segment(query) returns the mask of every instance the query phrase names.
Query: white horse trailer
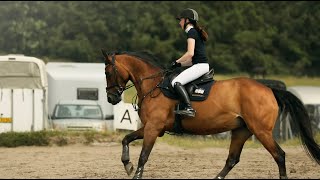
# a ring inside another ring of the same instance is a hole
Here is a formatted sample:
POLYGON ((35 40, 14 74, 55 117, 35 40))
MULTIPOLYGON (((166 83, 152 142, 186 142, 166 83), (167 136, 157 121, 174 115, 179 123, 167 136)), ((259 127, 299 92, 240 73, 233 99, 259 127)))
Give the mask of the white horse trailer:
POLYGON ((21 55, 5 55, 0 57, 0 132, 7 132, 11 131, 18 132, 25 132, 45 130, 46 129, 51 128, 51 124, 48 120, 48 85, 44 62, 38 58, 21 55))
POLYGON ((101 106, 104 118, 107 122, 108 129, 113 130, 113 119, 114 115, 113 110, 113 104, 108 103, 105 88, 106 88, 105 67, 105 63, 84 63, 62 62, 49 62, 46 66, 48 80, 49 94, 49 113, 51 116, 53 112, 56 105, 61 101, 87 100, 91 100, 97 102, 101 106))

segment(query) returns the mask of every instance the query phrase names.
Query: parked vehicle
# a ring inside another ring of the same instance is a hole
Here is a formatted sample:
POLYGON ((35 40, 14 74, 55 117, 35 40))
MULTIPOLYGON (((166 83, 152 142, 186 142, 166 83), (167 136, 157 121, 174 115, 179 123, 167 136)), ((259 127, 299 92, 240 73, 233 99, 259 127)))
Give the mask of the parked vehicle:
POLYGON ((108 121, 103 118, 103 113, 101 107, 97 102, 90 100, 73 100, 69 101, 65 100, 59 102, 55 107, 52 116, 53 128, 57 130, 73 130, 80 131, 85 130, 106 131, 108 126, 108 121))

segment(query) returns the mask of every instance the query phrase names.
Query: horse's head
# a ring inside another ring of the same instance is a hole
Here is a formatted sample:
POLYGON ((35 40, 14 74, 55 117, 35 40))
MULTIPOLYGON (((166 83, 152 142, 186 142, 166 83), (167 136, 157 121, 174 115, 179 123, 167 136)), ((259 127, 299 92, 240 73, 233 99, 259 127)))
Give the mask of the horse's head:
POLYGON ((118 103, 122 100, 121 96, 124 90, 127 89, 126 85, 129 80, 129 75, 125 70, 124 68, 120 66, 116 60, 116 56, 115 53, 109 54, 108 54, 103 50, 101 50, 105 58, 105 72, 107 84, 106 91, 109 104, 110 103, 114 105, 118 103))

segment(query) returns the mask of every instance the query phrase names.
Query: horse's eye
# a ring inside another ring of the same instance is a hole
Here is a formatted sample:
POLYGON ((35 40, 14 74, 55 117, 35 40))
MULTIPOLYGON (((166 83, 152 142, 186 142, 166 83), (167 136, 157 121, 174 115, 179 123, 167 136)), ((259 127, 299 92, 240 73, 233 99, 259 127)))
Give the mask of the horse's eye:
POLYGON ((107 72, 105 72, 106 77, 112 76, 111 75, 111 73, 107 72))

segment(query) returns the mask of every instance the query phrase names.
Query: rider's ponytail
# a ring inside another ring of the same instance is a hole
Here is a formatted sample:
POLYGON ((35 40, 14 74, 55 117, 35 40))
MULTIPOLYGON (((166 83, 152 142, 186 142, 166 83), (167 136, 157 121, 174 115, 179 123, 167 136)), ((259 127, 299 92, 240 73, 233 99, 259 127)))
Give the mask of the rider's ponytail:
POLYGON ((206 31, 200 26, 199 27, 198 23, 195 23, 195 29, 202 34, 201 35, 201 36, 204 41, 207 41, 208 39, 208 35, 206 31))
POLYGON ((194 27, 201 35, 201 39, 202 37, 203 41, 207 41, 208 39, 208 35, 206 31, 200 26, 199 26, 197 22, 193 20, 190 20, 190 22, 194 27))

